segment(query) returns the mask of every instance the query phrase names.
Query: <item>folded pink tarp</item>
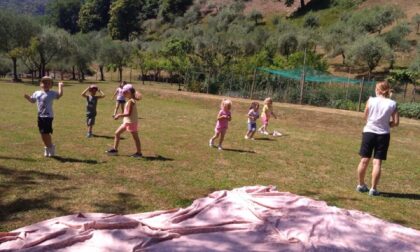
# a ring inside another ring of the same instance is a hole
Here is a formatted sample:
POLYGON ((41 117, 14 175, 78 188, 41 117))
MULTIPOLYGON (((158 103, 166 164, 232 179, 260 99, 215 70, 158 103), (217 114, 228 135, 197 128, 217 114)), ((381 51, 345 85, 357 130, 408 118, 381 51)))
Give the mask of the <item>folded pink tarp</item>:
POLYGON ((384 221, 362 212, 331 207, 324 202, 284 192, 279 192, 273 187, 255 186, 235 189, 231 191, 218 191, 194 201, 188 208, 129 215, 93 214, 80 214, 56 218, 42 222, 7 233, 0 233, 0 251, 46 251, 50 250, 67 251, 198 251, 352 251, 420 251, 420 231, 384 221))

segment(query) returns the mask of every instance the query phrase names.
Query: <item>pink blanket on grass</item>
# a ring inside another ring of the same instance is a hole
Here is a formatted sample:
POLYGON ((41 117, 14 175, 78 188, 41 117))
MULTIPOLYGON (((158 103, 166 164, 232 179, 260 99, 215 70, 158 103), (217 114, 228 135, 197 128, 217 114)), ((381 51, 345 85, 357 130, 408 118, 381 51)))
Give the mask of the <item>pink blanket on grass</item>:
POLYGON ((216 191, 204 198, 197 199, 187 208, 128 215, 119 215, 95 213, 91 214, 80 214, 60 217, 45 221, 7 233, 0 233, 0 251, 46 251, 50 250, 67 251, 197 251, 274 251, 420 251, 420 231, 384 221, 362 212, 331 207, 323 202, 285 192, 278 192, 274 187, 254 186, 240 188, 229 191, 216 191))

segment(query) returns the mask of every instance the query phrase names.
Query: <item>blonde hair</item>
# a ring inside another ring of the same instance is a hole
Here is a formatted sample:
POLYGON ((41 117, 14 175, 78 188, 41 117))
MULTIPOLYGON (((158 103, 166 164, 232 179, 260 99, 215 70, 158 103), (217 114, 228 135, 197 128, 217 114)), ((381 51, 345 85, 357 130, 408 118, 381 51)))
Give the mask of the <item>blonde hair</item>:
POLYGON ((228 99, 223 99, 225 100, 222 100, 220 107, 221 105, 221 109, 224 109, 225 107, 225 105, 228 109, 229 110, 230 110, 232 105, 232 101, 228 99))
POLYGON ((378 82, 376 85, 376 90, 378 94, 383 96, 387 98, 389 98, 392 94, 393 90, 390 87, 389 83, 385 81, 383 82, 378 82))

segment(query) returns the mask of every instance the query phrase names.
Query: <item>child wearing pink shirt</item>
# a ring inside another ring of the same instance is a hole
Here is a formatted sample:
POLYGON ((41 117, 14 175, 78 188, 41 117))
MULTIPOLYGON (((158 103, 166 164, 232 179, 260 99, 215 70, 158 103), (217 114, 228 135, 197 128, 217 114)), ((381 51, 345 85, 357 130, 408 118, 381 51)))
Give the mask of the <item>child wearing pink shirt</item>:
POLYGON ((228 124, 231 119, 232 119, 230 109, 231 111, 232 102, 228 99, 224 99, 220 105, 221 109, 218 114, 217 121, 215 129, 215 133, 213 137, 209 140, 209 145, 210 147, 214 147, 214 140, 220 137, 219 142, 218 148, 219 150, 223 150, 222 145, 224 138, 228 128, 228 124))

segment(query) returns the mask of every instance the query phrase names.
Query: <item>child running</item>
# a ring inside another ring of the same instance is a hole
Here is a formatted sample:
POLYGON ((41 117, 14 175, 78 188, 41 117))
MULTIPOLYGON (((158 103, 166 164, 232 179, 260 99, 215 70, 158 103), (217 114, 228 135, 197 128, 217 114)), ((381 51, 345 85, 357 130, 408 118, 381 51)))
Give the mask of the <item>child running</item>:
POLYGON ((136 153, 132 154, 131 157, 138 158, 142 157, 141 145, 138 133, 138 116, 136 104, 136 101, 141 99, 141 94, 136 91, 131 84, 126 84, 122 89, 124 97, 128 99, 127 103, 125 105, 124 112, 120 114, 116 114, 114 118, 116 120, 123 117, 123 122, 119 128, 115 132, 114 144, 113 148, 106 152, 110 155, 118 155, 118 150, 121 134, 126 131, 130 132, 132 136, 136 146, 136 153))
POLYGON ((63 96, 63 83, 59 81, 58 88, 58 92, 51 90, 53 84, 53 80, 50 76, 46 76, 41 79, 40 84, 41 90, 35 92, 30 96, 26 94, 24 95, 25 99, 32 103, 37 103, 38 113, 38 126, 41 137, 44 144, 44 157, 52 157, 56 155, 55 150, 55 146, 52 142, 52 136, 53 131, 52 124, 54 118, 53 109, 53 103, 54 99, 58 99, 63 96))
POLYGON ((123 93, 123 87, 128 84, 124 81, 122 81, 114 93, 112 99, 115 99, 116 96, 116 103, 113 115, 112 117, 115 117, 119 108, 121 108, 121 113, 125 112, 124 111, 124 105, 126 102, 125 97, 123 93))
POLYGON ((101 99, 105 97, 105 94, 95 85, 91 85, 83 91, 81 95, 81 96, 86 98, 87 104, 86 108, 87 124, 87 133, 88 134, 85 136, 89 138, 93 136, 92 129, 95 123, 95 119, 97 114, 97 105, 98 99, 101 99), (96 95, 97 93, 98 91, 101 95, 96 95))
POLYGON ((218 150, 223 150, 222 144, 224 140, 225 135, 228 128, 228 124, 231 119, 232 119, 230 109, 231 111, 232 101, 228 99, 224 99, 221 103, 220 108, 221 106, 221 109, 218 114, 217 119, 216 127, 215 128, 215 133, 213 137, 209 140, 209 145, 210 147, 214 147, 214 140, 218 138, 220 136, 218 147, 218 150))
POLYGON ((253 136, 254 136, 256 129, 256 121, 259 117, 259 103, 254 101, 254 102, 251 103, 248 114, 248 130, 245 136, 245 139, 250 139, 254 140, 253 136))
POLYGON ((271 98, 267 98, 264 100, 264 104, 261 116, 262 123, 263 125, 257 130, 262 134, 269 135, 268 128, 268 124, 271 117, 272 115, 276 120, 277 118, 278 117, 274 114, 272 105, 273 103, 272 99, 271 98))
POLYGON ((358 184, 356 188, 358 192, 369 192, 369 195, 374 196, 380 195, 377 188, 381 174, 381 167, 382 161, 387 159, 387 153, 390 141, 390 128, 399 126, 399 115, 396 101, 390 100, 390 85, 386 82, 381 82, 376 84, 376 97, 370 97, 366 105, 364 115, 365 113, 366 124, 363 130, 362 141, 359 153, 361 158, 360 162, 357 169, 358 173, 358 184), (373 153, 373 164, 371 188, 368 188, 364 180, 366 171, 370 161, 373 153))

